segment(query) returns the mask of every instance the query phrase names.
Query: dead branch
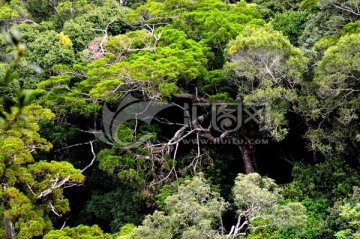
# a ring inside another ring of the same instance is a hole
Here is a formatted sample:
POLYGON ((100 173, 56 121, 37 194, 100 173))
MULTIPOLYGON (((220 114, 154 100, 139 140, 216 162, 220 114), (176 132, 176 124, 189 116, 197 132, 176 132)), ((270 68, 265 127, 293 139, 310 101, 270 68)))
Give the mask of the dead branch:
POLYGON ((62 217, 62 214, 58 213, 52 203, 50 202, 49 204, 52 212, 57 216, 60 217, 62 217))
POLYGON ((93 157, 91 161, 86 167, 81 170, 82 173, 86 170, 91 167, 96 159, 96 155, 94 151, 93 142, 94 141, 89 141, 91 149, 91 150, 93 157))
POLYGON ((360 16, 360 8, 358 7, 357 6, 355 11, 353 8, 352 8, 348 6, 346 6, 346 3, 344 3, 340 5, 336 4, 332 4, 330 5, 338 9, 348 12, 357 16, 360 16))
POLYGON ((107 40, 108 38, 108 29, 111 24, 117 20, 119 19, 116 18, 112 20, 106 25, 105 29, 98 29, 92 28, 91 30, 95 31, 99 31, 104 33, 103 39, 102 40, 99 45, 101 50, 102 54, 105 54, 105 50, 104 50, 103 46, 107 40))

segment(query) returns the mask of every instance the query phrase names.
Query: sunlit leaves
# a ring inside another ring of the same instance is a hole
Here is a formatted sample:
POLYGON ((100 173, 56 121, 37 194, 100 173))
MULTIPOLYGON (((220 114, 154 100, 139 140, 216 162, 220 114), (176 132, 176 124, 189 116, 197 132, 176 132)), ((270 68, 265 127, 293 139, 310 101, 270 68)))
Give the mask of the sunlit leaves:
POLYGON ((219 220, 227 205, 218 193, 213 192, 208 184, 207 184, 202 175, 199 175, 190 180, 186 180, 179 186, 174 194, 166 198, 164 212, 160 211, 155 211, 152 215, 148 215, 143 222, 143 224, 134 230, 132 234, 132 238, 146 238, 150 239, 157 238, 178 238, 179 233, 182 238, 222 238, 219 234, 216 233, 216 229, 219 228, 219 220))

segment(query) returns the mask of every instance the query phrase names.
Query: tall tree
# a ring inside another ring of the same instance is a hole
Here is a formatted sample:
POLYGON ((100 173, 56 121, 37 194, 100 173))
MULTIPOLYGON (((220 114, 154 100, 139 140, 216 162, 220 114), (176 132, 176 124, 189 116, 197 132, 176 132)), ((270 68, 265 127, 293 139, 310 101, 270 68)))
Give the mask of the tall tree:
POLYGON ((189 180, 184 181, 184 183, 179 186, 174 194, 167 197, 165 201, 165 211, 156 211, 151 215, 147 216, 141 225, 133 231, 132 238, 144 238, 148 239, 163 238, 181 238, 185 239, 196 238, 202 239, 209 238, 224 238, 222 235, 224 231, 221 217, 227 205, 218 193, 212 191, 210 187, 204 179, 202 174, 189 180))
MULTIPOLYGON (((286 113, 290 111, 298 96, 298 89, 302 82, 302 74, 307 68, 307 58, 296 48, 279 32, 266 28, 255 28, 247 27, 237 38, 229 43, 226 53, 228 61, 224 67, 226 78, 229 83, 237 87, 238 91, 237 100, 246 107, 250 107, 255 105, 266 105, 267 111, 258 122, 263 124, 263 132, 268 132, 277 141, 284 139, 288 132, 287 124, 286 113)), ((254 146, 250 144, 239 145, 240 146, 247 174, 255 171, 254 146)), ((245 125, 240 130, 239 135, 247 143, 249 135, 245 125)))
POLYGON ((314 88, 313 94, 309 94, 303 98, 301 106, 304 113, 309 121, 310 128, 307 134, 307 136, 310 141, 310 149, 319 151, 326 155, 346 152, 353 155, 358 155, 357 150, 358 142, 360 133, 358 128, 359 96, 359 78, 360 76, 356 62, 360 61, 359 34, 344 35, 335 45, 326 50, 324 56, 318 63, 315 69, 314 88))
MULTIPOLYGON (((73 186, 82 183, 84 179, 81 170, 77 170, 69 163, 65 161, 61 162, 42 160, 35 160, 33 156, 36 152, 51 150, 51 144, 40 136, 38 121, 45 119, 53 119, 54 115, 51 111, 35 104, 31 104, 31 92, 24 92, 18 89, 16 97, 12 98, 6 95, 1 95, 0 113, 0 181, 2 185, 0 197, 4 229, 4 238, 10 239, 21 238, 29 238, 42 235, 51 228, 51 222, 47 214, 51 212, 59 216, 63 213, 69 210, 68 200, 63 197, 63 187, 68 186, 73 186)), ((25 50, 25 46, 20 41, 17 34, 8 35, 15 47, 14 55, 7 71, 0 83, 6 87, 14 79, 13 68, 17 66, 21 63, 20 58, 23 54, 25 50)))

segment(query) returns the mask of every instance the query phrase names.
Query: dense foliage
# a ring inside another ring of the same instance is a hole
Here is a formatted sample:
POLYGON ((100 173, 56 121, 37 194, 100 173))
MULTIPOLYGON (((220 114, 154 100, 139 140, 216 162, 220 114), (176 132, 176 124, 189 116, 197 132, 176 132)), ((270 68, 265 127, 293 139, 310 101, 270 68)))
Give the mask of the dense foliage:
POLYGON ((58 0, 40 1, 0 0, 0 23, 2 27, 0 38, 0 193, 1 207, 0 237, 8 239, 44 238, 49 239, 143 239, 243 238, 258 239, 360 239, 360 160, 359 156, 360 70, 360 1, 356 0, 248 0, 103 0, 58 0))

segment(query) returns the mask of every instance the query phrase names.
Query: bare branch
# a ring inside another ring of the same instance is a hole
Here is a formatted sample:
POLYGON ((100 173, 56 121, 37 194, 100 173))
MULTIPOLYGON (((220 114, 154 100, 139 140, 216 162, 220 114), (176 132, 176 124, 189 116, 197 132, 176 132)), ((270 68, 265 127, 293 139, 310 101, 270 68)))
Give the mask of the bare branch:
POLYGON ((57 216, 60 217, 62 217, 62 214, 58 213, 52 203, 50 202, 49 204, 52 212, 57 216))
POLYGON ((344 3, 340 5, 334 4, 330 4, 334 7, 341 10, 351 13, 357 16, 360 16, 360 11, 358 7, 357 7, 355 12, 351 7, 344 5, 347 3, 344 3))
POLYGON ((81 170, 81 172, 83 172, 93 165, 93 164, 96 159, 96 155, 94 151, 93 145, 93 141, 89 141, 91 149, 92 155, 93 153, 93 158, 90 163, 90 164, 86 166, 86 167, 81 170))
POLYGON ((105 50, 104 50, 103 46, 106 42, 108 38, 108 29, 111 24, 117 20, 119 19, 116 18, 112 20, 106 25, 105 29, 98 29, 92 28, 91 30, 95 31, 99 31, 104 33, 103 39, 102 40, 99 45, 101 49, 102 54, 105 54, 105 50))
MULTIPOLYGON (((89 142, 80 143, 64 147, 60 149, 54 150, 54 152, 57 152, 62 150, 71 148, 84 145, 90 144, 95 141, 91 141, 89 142)), ((87 131, 87 133, 92 133, 92 135, 95 131, 94 132, 92 131, 87 131)))

